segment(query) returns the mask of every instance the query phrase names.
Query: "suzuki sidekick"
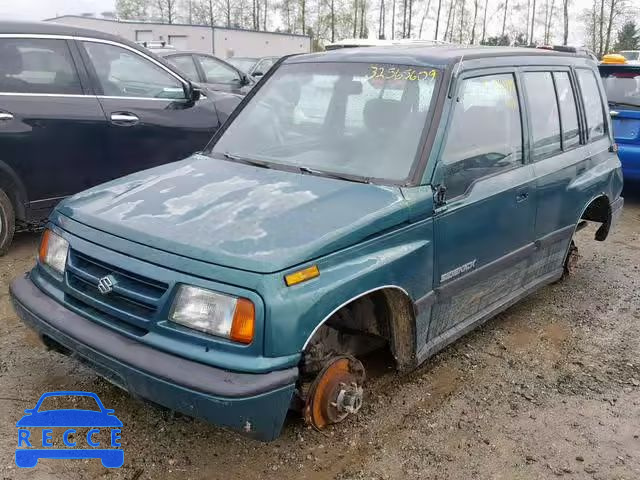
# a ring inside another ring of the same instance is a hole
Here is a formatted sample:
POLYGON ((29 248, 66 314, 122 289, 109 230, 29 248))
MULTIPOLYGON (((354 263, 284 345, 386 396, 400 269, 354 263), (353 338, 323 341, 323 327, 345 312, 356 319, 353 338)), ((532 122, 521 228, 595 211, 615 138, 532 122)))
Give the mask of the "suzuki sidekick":
POLYGON ((363 356, 382 355, 386 348, 399 372, 413 369, 451 342, 540 287, 559 280, 575 258, 574 233, 588 222, 599 223, 595 240, 605 240, 622 210, 622 178, 597 65, 587 55, 532 49, 398 46, 349 49, 290 57, 280 61, 245 98, 202 153, 173 164, 137 173, 86 191, 62 202, 51 215, 34 270, 12 282, 11 293, 17 313, 52 348, 80 357, 107 378, 132 394, 266 441, 278 436, 289 408, 298 409, 309 423, 320 429, 356 413, 366 397, 363 356))

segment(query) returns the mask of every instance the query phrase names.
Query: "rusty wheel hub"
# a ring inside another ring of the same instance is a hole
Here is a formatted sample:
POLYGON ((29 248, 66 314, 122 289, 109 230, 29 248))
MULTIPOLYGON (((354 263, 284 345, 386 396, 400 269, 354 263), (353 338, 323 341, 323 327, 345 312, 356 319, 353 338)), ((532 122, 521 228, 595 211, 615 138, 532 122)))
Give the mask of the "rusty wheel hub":
POLYGON ((305 421, 318 429, 323 429, 329 424, 337 423, 345 419, 348 415, 357 413, 361 409, 363 398, 363 384, 365 377, 365 371, 361 362, 350 356, 339 356, 331 359, 317 376, 310 388, 305 402, 304 413, 305 421))

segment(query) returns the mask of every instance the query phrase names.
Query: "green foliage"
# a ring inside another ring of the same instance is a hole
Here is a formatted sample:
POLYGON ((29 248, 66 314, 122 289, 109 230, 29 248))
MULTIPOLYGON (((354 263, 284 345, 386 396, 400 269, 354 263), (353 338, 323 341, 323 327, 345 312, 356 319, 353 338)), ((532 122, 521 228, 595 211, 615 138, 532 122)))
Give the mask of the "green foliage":
POLYGON ((491 46, 509 46, 511 42, 509 36, 505 34, 505 35, 496 36, 492 37, 489 37, 482 42, 481 43, 482 45, 491 46))
POLYGON ((634 21, 627 21, 618 32, 616 42, 614 45, 614 51, 629 50, 640 50, 640 33, 634 21))
POLYGON ((527 46, 528 42, 527 41, 526 36, 524 33, 520 32, 521 33, 517 33, 514 39, 513 44, 515 46, 527 46))
POLYGON ((118 18, 128 20, 143 20, 147 18, 149 5, 149 0, 116 0, 116 11, 118 18))

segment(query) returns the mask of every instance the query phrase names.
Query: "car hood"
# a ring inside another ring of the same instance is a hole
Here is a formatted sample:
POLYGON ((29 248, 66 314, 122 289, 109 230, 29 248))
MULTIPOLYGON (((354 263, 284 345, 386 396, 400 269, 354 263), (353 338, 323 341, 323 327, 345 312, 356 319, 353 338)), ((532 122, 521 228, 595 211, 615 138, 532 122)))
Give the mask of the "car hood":
POLYGON ((58 212, 82 223, 126 239, 183 256, 215 264, 261 273, 276 272, 346 247, 408 220, 408 208, 399 188, 381 186, 262 168, 195 154, 188 159, 134 174, 88 190, 61 203, 58 212))

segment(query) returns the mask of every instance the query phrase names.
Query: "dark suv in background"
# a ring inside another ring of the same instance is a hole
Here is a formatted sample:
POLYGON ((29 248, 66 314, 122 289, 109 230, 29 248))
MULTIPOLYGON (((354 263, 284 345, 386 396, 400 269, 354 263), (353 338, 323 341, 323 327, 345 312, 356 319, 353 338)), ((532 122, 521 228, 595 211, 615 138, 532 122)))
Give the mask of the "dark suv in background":
POLYGON ((162 57, 181 71, 192 81, 208 91, 219 91, 232 93, 245 96, 256 83, 254 78, 228 63, 212 55, 194 52, 163 49, 154 53, 162 57))
POLYGON ((88 30, 49 24, 0 22, 0 255, 6 252, 13 236, 15 225, 37 225, 62 198, 103 182, 137 171, 184 158, 201 149, 241 100, 235 95, 207 92, 205 97, 175 68, 162 59, 135 44, 118 37, 88 30))

